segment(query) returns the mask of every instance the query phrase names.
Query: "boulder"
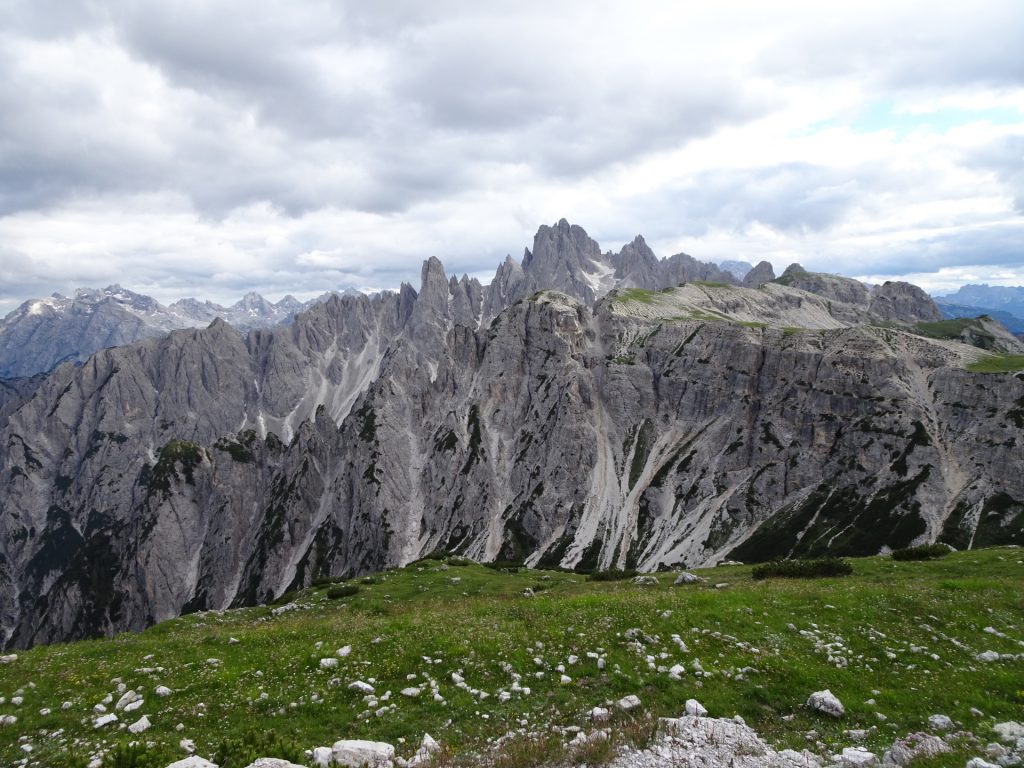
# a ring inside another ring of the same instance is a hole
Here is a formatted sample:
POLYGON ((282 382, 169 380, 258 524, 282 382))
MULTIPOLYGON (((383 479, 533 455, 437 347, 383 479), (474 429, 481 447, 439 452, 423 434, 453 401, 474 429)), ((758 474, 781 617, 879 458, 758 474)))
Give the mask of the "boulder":
POLYGON ((319 768, 329 768, 332 757, 332 750, 328 747, 317 747, 312 750, 312 762, 319 768))
POLYGON ((143 715, 140 719, 128 726, 128 731, 133 734, 137 734, 142 733, 151 727, 151 723, 147 716, 143 715))
POLYGON ((688 699, 685 703, 685 711, 686 715, 698 717, 703 717, 708 714, 707 710, 695 699, 688 699))
POLYGON ((841 702, 828 689, 810 694, 806 705, 811 709, 833 717, 840 718, 844 713, 844 708, 841 702))
POLYGON ((683 571, 675 580, 673 585, 682 585, 699 583, 705 580, 704 579, 692 573, 683 571))
POLYGON ((989 762, 979 757, 975 757, 967 762, 965 768, 1003 768, 998 764, 989 762))
POLYGON ((621 710, 629 712, 641 706, 641 700, 635 695, 628 695, 617 701, 617 705, 621 710))
POLYGON ((98 729, 118 721, 117 714, 108 714, 102 715, 93 721, 93 725, 94 729, 98 729))
POLYGON ((1001 741, 1008 742, 1012 742, 1016 741, 1024 736, 1024 725, 1015 721, 1007 721, 993 725, 993 729, 1001 741))
POLYGON ((304 767, 283 759, 268 757, 263 757, 249 764, 246 768, 304 768, 304 767))
POLYGON ((424 734, 420 747, 412 758, 408 762, 410 768, 429 762, 432 757, 439 752, 441 748, 439 743, 428 734, 424 734))
POLYGON ((839 764, 845 768, 869 768, 880 765, 876 755, 863 747, 848 747, 843 749, 841 754, 837 756, 839 764))
POLYGON ((928 717, 929 724, 934 728, 938 730, 949 730, 953 729, 954 725, 952 721, 948 716, 940 714, 936 714, 928 717))
POLYGON ((897 739, 883 757, 883 765, 890 766, 904 766, 911 765, 913 761, 919 758, 931 757, 948 752, 950 748, 941 738, 925 733, 912 733, 903 738, 897 739))
POLYGON ((165 766, 167 768, 218 768, 217 765, 201 757, 193 755, 165 766))
POLYGON ((393 746, 387 743, 362 740, 340 740, 332 746, 332 759, 334 763, 352 768, 360 768, 365 765, 369 768, 391 768, 395 757, 395 751, 393 746))

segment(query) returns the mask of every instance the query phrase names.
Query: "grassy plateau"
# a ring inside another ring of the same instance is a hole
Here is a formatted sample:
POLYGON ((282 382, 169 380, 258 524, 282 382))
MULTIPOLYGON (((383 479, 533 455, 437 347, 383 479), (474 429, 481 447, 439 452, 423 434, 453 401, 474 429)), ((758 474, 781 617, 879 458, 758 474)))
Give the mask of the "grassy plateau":
MULTIPOLYGON (((574 573, 486 568, 466 561, 429 559, 364 580, 351 580, 357 591, 324 583, 271 606, 191 615, 113 638, 33 648, 0 668, 0 714, 18 718, 0 729, 0 765, 83 766, 105 754, 104 766, 162 766, 186 756, 180 741, 192 740, 197 754, 213 758, 226 738, 241 743, 272 734, 281 757, 348 737, 392 742, 401 756, 410 757, 425 732, 439 740, 454 763, 472 764, 508 732, 545 733, 545 750, 505 741, 508 768, 552 760, 549 741, 568 741, 575 727, 590 729, 588 710, 634 693, 643 703, 638 713, 618 715, 611 728, 623 732, 638 721, 681 714, 686 698, 697 698, 714 718, 738 715, 772 744, 828 754, 843 746, 862 744, 880 753, 898 736, 929 728, 928 716, 942 713, 984 743, 993 740, 992 725, 1024 713, 1024 549, 997 548, 951 554, 939 560, 896 561, 886 556, 851 560, 852 575, 819 579, 753 578, 751 566, 734 565, 695 571, 707 581, 673 587, 674 572, 632 580, 595 580, 574 573), (845 704, 846 714, 838 721, 806 709, 808 695, 827 687, 845 704), (114 711, 123 690, 137 690, 145 703, 130 713, 114 711), (137 736, 125 729, 144 714, 153 726, 137 736), (102 702, 119 721, 95 728, 102 702), (349 688, 356 680, 373 687, 373 694, 349 688), (992 662, 977 657, 988 650, 1003 655, 992 662)), ((965 742, 956 753, 919 766, 961 765, 979 749, 965 742)))

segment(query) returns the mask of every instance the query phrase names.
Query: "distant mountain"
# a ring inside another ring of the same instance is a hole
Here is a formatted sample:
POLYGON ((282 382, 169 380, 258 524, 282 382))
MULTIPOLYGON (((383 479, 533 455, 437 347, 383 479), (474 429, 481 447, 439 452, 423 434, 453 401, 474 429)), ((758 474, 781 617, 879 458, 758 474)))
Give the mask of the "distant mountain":
POLYGON ((731 273, 737 280, 742 281, 750 271, 754 270, 754 266, 748 262, 737 260, 727 260, 718 263, 718 267, 724 271, 731 273))
POLYGON ((949 319, 958 318, 972 318, 987 315, 1003 324, 1007 329, 1016 334, 1024 334, 1024 318, 1017 316, 1006 311, 995 310, 990 308, 977 306, 965 306, 949 302, 946 298, 935 298, 935 303, 944 317, 949 319))
POLYGON ((101 290, 82 288, 69 298, 56 292, 47 298, 26 301, 0 321, 0 378, 28 377, 50 370, 64 361, 82 362, 97 351, 147 338, 162 336, 173 330, 192 327, 204 327, 217 318, 221 318, 240 331, 279 325, 323 298, 303 303, 288 295, 275 304, 252 292, 230 307, 190 298, 165 306, 151 297, 133 292, 115 284, 101 290))
POLYGON ((991 315, 993 310, 1007 313, 1017 318, 1024 318, 1024 286, 990 286, 986 284, 970 284, 961 287, 956 292, 941 296, 935 297, 937 302, 964 307, 984 308, 991 315))

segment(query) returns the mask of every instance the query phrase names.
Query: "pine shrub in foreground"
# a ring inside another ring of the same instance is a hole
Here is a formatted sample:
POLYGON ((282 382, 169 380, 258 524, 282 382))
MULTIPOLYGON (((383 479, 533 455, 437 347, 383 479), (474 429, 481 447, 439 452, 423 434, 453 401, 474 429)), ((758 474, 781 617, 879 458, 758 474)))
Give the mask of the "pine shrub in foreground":
POLYGON ((851 574, 853 569, 849 562, 842 558, 828 557, 827 558, 798 560, 782 560, 772 561, 755 567, 752 572, 754 580, 762 580, 772 578, 813 578, 843 576, 851 574))
POLYGON ((891 555, 892 559, 901 561, 918 560, 926 560, 937 559, 946 556, 951 550, 946 546, 942 544, 930 544, 894 550, 891 555))
POLYGON ((587 580, 599 582, 606 581, 613 581, 630 579, 638 575, 638 571, 631 569, 624 570, 612 569, 592 572, 587 575, 587 580))
POLYGON ((327 591, 326 596, 330 599, 337 599, 350 596, 357 594, 360 590, 359 586, 354 584, 346 584, 332 587, 327 591))

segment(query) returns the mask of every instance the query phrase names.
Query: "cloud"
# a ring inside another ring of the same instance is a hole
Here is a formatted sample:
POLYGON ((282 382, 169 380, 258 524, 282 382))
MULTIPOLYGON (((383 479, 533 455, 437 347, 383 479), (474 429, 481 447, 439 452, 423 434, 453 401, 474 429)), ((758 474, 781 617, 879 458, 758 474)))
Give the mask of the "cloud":
POLYGON ((684 250, 699 258, 763 259, 859 274, 1021 263, 1014 244, 1024 212, 1024 64, 1016 37, 1024 22, 1020 3, 984 0, 964 8, 906 0, 827 4, 788 0, 770 7, 731 0, 714 6, 571 1, 544 8, 510 2, 268 2, 110 0, 106 3, 41 1, 6 5, 0 15, 0 311, 29 296, 114 281, 170 299, 194 293, 226 301, 247 290, 310 295, 351 283, 382 287, 417 278, 421 259, 438 254, 451 271, 489 274, 506 253, 520 254, 538 225, 566 215, 612 249, 642 232, 662 256, 684 250))

